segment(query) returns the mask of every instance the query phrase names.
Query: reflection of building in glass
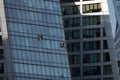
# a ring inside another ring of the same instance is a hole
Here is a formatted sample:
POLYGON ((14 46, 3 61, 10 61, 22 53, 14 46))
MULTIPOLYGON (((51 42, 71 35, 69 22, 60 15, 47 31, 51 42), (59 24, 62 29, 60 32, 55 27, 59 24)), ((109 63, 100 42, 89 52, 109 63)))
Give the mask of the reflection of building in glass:
POLYGON ((118 68, 115 56, 114 44, 111 31, 111 26, 109 17, 109 13, 108 9, 107 0, 65 0, 61 0, 61 5, 62 9, 63 19, 65 31, 65 35, 67 43, 67 49, 69 57, 69 61, 71 72, 71 74, 72 80, 119 80, 118 68))
POLYGON ((0 29, 1 29, 0 36, 0 64, 0 80, 70 80, 69 77, 67 58, 66 52, 64 48, 64 44, 62 43, 62 48, 59 44, 64 41, 63 36, 62 27, 61 16, 59 6, 60 5, 59 0, 0 0, 0 16, 1 20, 0 29))
POLYGON ((113 0, 114 5, 116 9, 116 10, 120 16, 120 0, 113 0))
POLYGON ((116 23, 115 28, 116 26, 115 36, 114 40, 115 44, 116 52, 118 62, 119 70, 119 74, 120 72, 120 0, 113 0, 115 10, 116 14, 115 12, 116 16, 116 23))

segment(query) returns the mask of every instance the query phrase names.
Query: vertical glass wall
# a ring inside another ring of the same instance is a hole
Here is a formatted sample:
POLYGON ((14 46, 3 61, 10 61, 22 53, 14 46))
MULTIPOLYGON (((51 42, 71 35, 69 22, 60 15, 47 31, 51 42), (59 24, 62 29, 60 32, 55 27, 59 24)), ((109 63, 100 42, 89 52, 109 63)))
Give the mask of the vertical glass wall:
POLYGON ((120 16, 120 0, 113 0, 115 1, 115 5, 117 8, 117 10, 120 16))
POLYGON ((11 48, 13 63, 14 70, 15 76, 15 80, 61 80, 70 80, 69 77, 68 68, 66 51, 65 51, 64 47, 60 47, 60 44, 63 40, 62 24, 61 19, 60 9, 59 4, 59 0, 4 0, 6 15, 7 20, 7 24, 11 48))

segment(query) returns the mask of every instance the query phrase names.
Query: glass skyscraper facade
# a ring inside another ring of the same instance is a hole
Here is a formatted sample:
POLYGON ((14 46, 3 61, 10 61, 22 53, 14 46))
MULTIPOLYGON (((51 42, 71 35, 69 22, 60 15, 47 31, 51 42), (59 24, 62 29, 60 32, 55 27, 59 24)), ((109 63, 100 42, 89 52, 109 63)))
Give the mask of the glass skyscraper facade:
POLYGON ((113 0, 114 3, 116 8, 117 8, 118 13, 120 16, 120 0, 113 0))
POLYGON ((115 10, 116 18, 116 22, 115 29, 116 27, 115 34, 115 38, 114 39, 116 51, 116 56, 118 61, 119 71, 120 74, 120 0, 113 0, 115 10))
POLYGON ((61 4, 63 19, 65 31, 65 36, 67 44, 67 48, 69 59, 69 63, 70 67, 71 75, 72 80, 119 80, 119 75, 117 63, 115 53, 114 42, 113 40, 110 20, 108 6, 107 0, 61 0, 61 4))
POLYGON ((64 47, 64 43, 63 26, 61 18, 60 4, 59 0, 0 0, 0 28, 0 41, 1 39, 0 46, 0 80, 70 80, 69 70, 67 56, 66 51, 64 47))

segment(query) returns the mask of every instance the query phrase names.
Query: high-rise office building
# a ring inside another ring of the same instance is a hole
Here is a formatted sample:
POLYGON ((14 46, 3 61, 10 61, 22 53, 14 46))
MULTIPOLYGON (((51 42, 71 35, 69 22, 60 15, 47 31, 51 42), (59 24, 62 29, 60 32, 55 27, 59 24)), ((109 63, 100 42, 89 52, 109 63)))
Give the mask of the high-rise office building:
POLYGON ((115 55, 115 51, 113 38, 112 36, 110 19, 109 14, 108 5, 107 0, 61 0, 61 4, 63 19, 65 31, 65 35, 67 44, 67 49, 69 57, 69 62, 71 73, 72 80, 119 80, 119 75, 117 63, 115 55))
POLYGON ((60 6, 59 0, 0 0, 0 80, 70 80, 69 76, 68 65, 67 56, 66 51, 63 44, 64 39, 63 32, 61 17, 60 6))

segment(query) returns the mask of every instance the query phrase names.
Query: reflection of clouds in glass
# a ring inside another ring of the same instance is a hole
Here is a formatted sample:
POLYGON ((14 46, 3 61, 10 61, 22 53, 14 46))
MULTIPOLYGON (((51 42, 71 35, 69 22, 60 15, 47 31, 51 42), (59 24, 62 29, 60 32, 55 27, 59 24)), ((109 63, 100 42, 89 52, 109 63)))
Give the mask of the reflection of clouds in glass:
POLYGON ((115 13, 113 5, 112 0, 108 0, 108 2, 110 13, 110 17, 112 28, 113 37, 114 37, 116 26, 115 27, 116 23, 116 20, 115 13))

